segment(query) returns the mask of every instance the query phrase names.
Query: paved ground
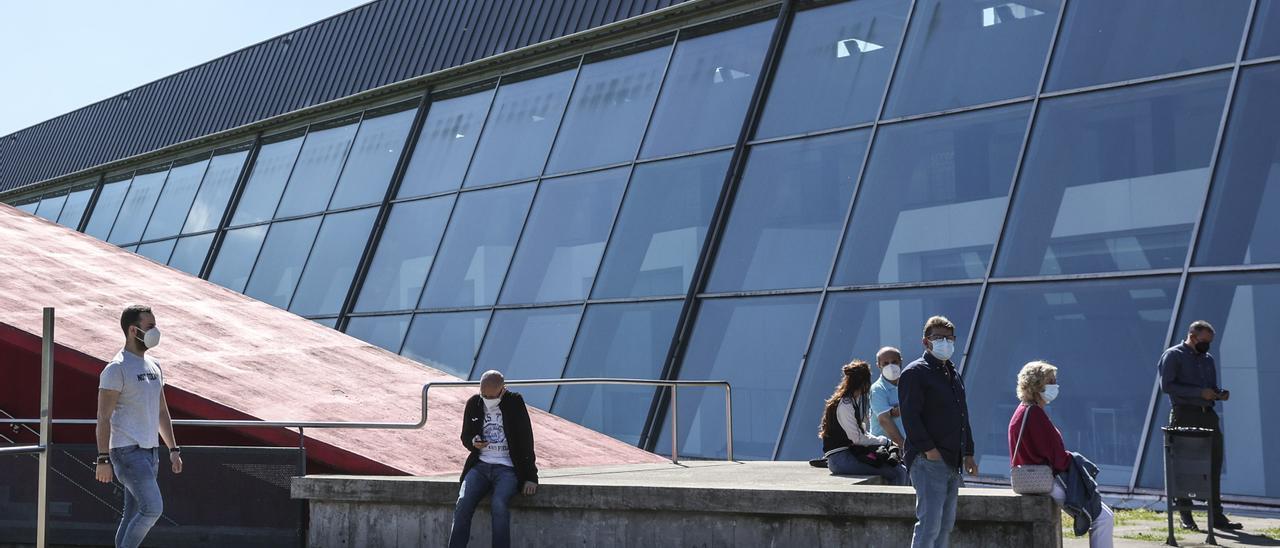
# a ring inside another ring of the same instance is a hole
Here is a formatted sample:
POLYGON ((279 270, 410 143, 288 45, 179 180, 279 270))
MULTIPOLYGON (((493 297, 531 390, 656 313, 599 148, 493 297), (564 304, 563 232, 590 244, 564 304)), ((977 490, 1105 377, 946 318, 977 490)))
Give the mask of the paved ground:
MULTIPOLYGON (((609 486, 614 485, 652 487, 680 487, 684 486, 708 488, 808 491, 827 491, 840 490, 857 485, 873 485, 881 483, 878 478, 847 476, 832 476, 824 469, 815 469, 804 462, 764 461, 731 462, 719 461, 685 461, 678 464, 666 463, 555 469, 539 471, 540 483, 548 485, 564 484, 609 486)), ((434 476, 448 482, 457 480, 457 474, 434 476)))
MULTIPOLYGON (((1136 508, 1119 511, 1114 534, 1115 546, 1124 548, 1137 547, 1163 546, 1167 537, 1167 518, 1162 509, 1162 503, 1131 501, 1108 501, 1123 506, 1133 506, 1137 504, 1136 508)), ((1218 531, 1216 537, 1217 545, 1229 547, 1254 546, 1280 546, 1280 513, 1274 512, 1269 513, 1246 509, 1235 509, 1228 507, 1228 515, 1234 521, 1240 522, 1246 527, 1240 532, 1218 531)), ((1207 535, 1201 532, 1185 531, 1178 528, 1175 516, 1175 532, 1178 545, 1185 547, 1196 547, 1211 546, 1206 543, 1207 535)), ((1083 548, 1089 546, 1087 537, 1075 537, 1070 530, 1071 521, 1064 516, 1064 548, 1083 548)), ((1205 526, 1205 515, 1199 512, 1196 517, 1201 526, 1205 526)))

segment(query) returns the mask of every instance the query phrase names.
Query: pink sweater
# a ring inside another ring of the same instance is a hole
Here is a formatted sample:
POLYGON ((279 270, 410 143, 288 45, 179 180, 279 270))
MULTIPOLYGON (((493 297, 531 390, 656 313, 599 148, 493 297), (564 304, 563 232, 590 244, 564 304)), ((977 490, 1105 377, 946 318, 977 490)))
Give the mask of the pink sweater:
POLYGON ((1045 411, 1040 406, 1023 404, 1016 409, 1011 419, 1008 429, 1008 441, 1011 458, 1011 466, 1022 465, 1049 465, 1056 474, 1065 471, 1071 466, 1072 457, 1066 451, 1061 433, 1053 424, 1045 411), (1021 443, 1015 454, 1014 450, 1023 419, 1027 420, 1021 443))

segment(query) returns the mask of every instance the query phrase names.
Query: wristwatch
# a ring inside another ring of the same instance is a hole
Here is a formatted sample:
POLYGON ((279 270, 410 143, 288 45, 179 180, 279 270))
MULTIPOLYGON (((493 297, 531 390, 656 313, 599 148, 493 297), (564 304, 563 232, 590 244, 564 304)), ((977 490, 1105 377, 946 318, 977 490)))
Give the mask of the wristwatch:
POLYGON ((110 458, 109 453, 98 453, 96 460, 96 464, 110 464, 110 458))
POLYGON ((180 446, 175 446, 173 447, 168 449, 169 453, 180 453, 182 450, 180 446))

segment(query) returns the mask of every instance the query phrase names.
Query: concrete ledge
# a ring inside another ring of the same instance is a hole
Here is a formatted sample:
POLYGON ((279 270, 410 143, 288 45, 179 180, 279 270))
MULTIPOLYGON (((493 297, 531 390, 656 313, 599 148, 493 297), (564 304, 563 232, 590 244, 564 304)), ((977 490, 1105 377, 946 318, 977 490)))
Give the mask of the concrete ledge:
MULTIPOLYGON (((513 499, 513 535, 522 546, 904 546, 910 541, 915 499, 913 488, 878 485, 879 479, 834 476, 801 462, 699 463, 618 466, 546 471, 537 496, 513 499)), ((397 546, 442 545, 447 538, 459 487, 458 477, 418 477, 310 476, 293 479, 292 497, 310 501, 311 517, 308 539, 311 546, 397 546)), ((1059 512, 1048 497, 1023 497, 1002 489, 962 489, 957 514, 958 525, 952 540, 954 546, 1061 546, 1059 512)), ((489 545, 487 504, 482 504, 473 521, 473 543, 489 545)))

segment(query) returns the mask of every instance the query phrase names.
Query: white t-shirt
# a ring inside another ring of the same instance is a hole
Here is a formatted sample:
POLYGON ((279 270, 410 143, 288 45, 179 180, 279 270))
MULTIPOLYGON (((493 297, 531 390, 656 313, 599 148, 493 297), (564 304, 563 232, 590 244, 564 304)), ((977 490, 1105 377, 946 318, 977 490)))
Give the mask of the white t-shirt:
POLYGON ((484 425, 481 433, 488 444, 485 448, 480 450, 480 460, 487 463, 509 466, 513 466, 510 456, 508 443, 503 422, 503 414, 497 406, 491 408, 485 404, 484 408, 485 414, 484 425))
POLYGON ((100 374, 99 388, 121 392, 120 396, 111 414, 110 449, 135 445, 146 449, 158 447, 159 410, 163 384, 163 375, 157 363, 149 357, 142 357, 122 349, 100 374))

